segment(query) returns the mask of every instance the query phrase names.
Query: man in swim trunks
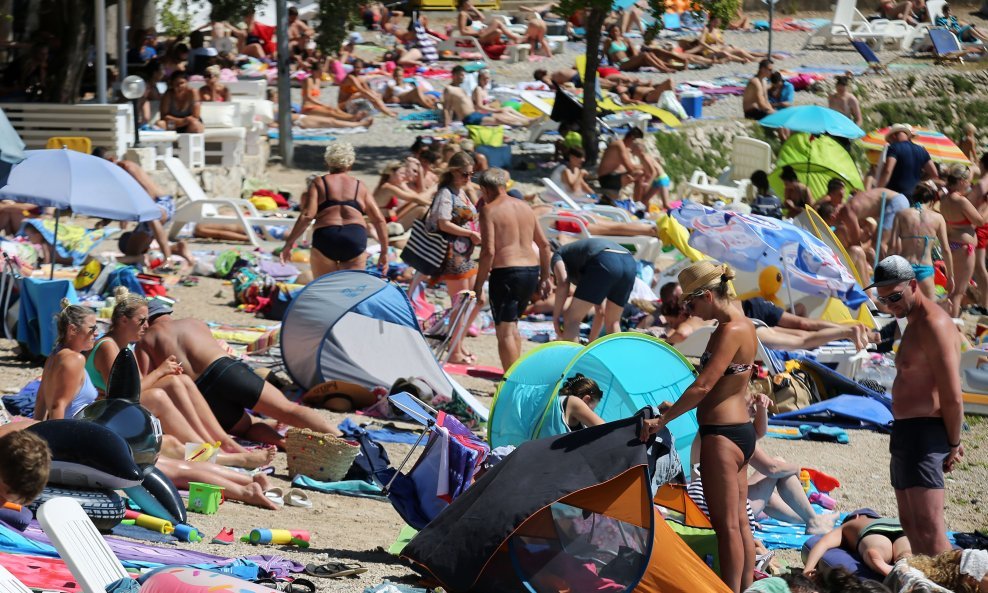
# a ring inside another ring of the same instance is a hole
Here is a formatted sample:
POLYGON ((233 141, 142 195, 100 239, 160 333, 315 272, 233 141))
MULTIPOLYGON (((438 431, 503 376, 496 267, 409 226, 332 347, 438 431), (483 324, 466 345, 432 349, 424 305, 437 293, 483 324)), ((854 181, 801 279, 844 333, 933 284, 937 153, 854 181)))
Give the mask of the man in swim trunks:
MULTIPOLYGON (((616 333, 620 331, 620 318, 633 290, 637 271, 637 263, 630 252, 615 242, 600 238, 580 239, 556 249, 552 259, 552 270, 556 285, 553 317, 557 340, 578 341, 581 322, 594 307, 598 316, 603 309, 603 333, 616 333), (565 306, 572 284, 576 289, 568 307, 565 306)), ((595 328, 601 325, 595 316, 595 328)))
POLYGON ((743 93, 742 104, 745 119, 760 120, 770 114, 775 112, 768 99, 767 88, 764 81, 772 75, 772 60, 764 59, 759 62, 759 67, 755 76, 750 79, 743 93))
POLYGON ((841 525, 823 536, 809 551, 803 571, 803 575, 810 576, 817 572, 817 565, 829 549, 840 548, 858 555, 867 566, 882 576, 888 575, 897 560, 912 555, 910 544, 898 519, 882 518, 872 509, 864 508, 852 512, 847 515, 841 525))
POLYGON ((284 446, 284 440, 269 424, 254 421, 244 410, 251 410, 286 424, 340 436, 340 432, 329 420, 313 409, 290 402, 275 386, 265 381, 243 362, 230 356, 213 336, 205 323, 195 318, 173 319, 171 309, 158 300, 152 300, 148 307, 149 327, 137 346, 135 352, 141 371, 145 374, 157 367, 170 356, 174 356, 199 389, 223 428, 230 434, 262 442, 284 446))
POLYGON ((612 200, 618 200, 623 187, 634 183, 643 175, 643 168, 632 159, 632 148, 636 140, 643 138, 644 134, 638 127, 632 127, 622 139, 612 141, 601 157, 598 167, 598 180, 603 194, 612 200))
POLYGON ((960 440, 964 415, 959 372, 961 336, 949 315, 935 303, 925 297, 919 287, 910 264, 902 256, 893 255, 882 260, 876 268, 872 287, 877 288, 878 299, 896 317, 908 320, 895 361, 897 373, 892 389, 892 409, 894 420, 890 442, 891 462, 890 467, 891 483, 895 491, 902 526, 916 553, 932 556, 951 549, 947 538, 944 518, 945 492, 944 472, 950 472, 963 458, 964 450, 960 440))
POLYGON ((461 87, 466 77, 466 72, 464 68, 458 65, 452 69, 452 82, 444 89, 443 98, 443 124, 446 128, 454 121, 461 121, 466 125, 483 125, 487 126, 504 125, 523 127, 530 125, 540 118, 529 118, 512 109, 500 110, 496 112, 487 112, 478 109, 470 95, 461 87))
POLYGON ((484 204, 480 211, 481 253, 474 291, 478 296, 483 293, 484 282, 488 280, 489 297, 498 343, 499 356, 503 369, 508 369, 521 355, 522 338, 518 331, 517 322, 535 293, 541 298, 548 297, 551 253, 549 244, 530 206, 522 200, 514 199, 505 192, 510 175, 502 169, 490 168, 480 174, 478 180, 484 204), (532 249, 533 241, 538 248, 538 254, 532 249))

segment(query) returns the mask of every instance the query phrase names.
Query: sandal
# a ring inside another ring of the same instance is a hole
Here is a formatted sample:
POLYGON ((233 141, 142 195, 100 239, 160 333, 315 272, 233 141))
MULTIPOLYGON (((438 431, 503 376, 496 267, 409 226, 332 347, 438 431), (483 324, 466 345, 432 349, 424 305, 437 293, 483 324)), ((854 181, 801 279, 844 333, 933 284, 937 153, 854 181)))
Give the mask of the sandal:
POLYGON ((369 569, 358 563, 348 563, 336 561, 332 561, 319 565, 312 563, 308 564, 305 568, 305 573, 312 576, 327 578, 340 578, 350 576, 356 576, 367 571, 369 569))
POLYGON ((305 491, 297 488, 291 488, 284 497, 285 504, 296 507, 307 508, 312 508, 313 504, 308 495, 305 491))
POLYGON ((290 580, 279 580, 272 578, 256 580, 256 584, 264 586, 277 591, 289 593, 316 593, 316 588, 314 583, 306 579, 297 578, 290 580))
POLYGON ((264 491, 264 496, 267 498, 279 507, 284 506, 285 502, 284 498, 285 494, 283 489, 280 487, 273 487, 264 491))

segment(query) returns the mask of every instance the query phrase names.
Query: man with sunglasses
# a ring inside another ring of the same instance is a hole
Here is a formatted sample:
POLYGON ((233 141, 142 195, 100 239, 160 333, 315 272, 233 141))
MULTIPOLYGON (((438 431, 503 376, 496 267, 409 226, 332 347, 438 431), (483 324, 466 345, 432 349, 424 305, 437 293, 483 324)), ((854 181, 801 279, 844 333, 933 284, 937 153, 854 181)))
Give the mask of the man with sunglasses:
POLYGON ((894 420, 890 442, 890 474, 897 501, 901 523, 915 553, 932 556, 952 549, 945 535, 944 506, 944 472, 951 472, 964 455, 961 439, 963 408, 959 371, 960 334, 949 315, 921 292, 910 263, 901 256, 893 255, 882 260, 875 269, 874 282, 866 289, 877 288, 878 299, 895 317, 908 320, 896 358, 897 375, 892 388, 892 402, 894 420))

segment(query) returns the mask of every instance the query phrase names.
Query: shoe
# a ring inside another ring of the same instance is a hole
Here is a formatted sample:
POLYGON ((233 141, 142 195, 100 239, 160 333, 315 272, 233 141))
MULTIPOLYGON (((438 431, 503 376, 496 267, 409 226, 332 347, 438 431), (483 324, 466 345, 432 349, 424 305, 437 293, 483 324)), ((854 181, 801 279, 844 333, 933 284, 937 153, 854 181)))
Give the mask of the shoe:
POLYGON ((284 497, 284 490, 279 487, 274 487, 264 491, 264 496, 274 503, 276 506, 280 507, 284 506, 285 502, 284 497))
POLYGON ((305 491, 296 488, 292 488, 287 493, 284 498, 286 504, 290 506, 305 508, 312 508, 313 504, 305 491))
POLYGON ((217 535, 212 538, 211 543, 229 545, 234 542, 234 533, 232 528, 224 527, 220 531, 217 535))

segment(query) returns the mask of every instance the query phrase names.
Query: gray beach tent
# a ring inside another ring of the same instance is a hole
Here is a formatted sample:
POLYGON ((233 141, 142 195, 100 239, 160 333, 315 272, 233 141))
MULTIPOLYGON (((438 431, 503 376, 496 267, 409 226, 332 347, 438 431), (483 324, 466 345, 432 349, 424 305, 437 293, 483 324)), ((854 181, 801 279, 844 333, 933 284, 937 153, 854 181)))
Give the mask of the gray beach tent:
POLYGON ((417 377, 423 379, 440 394, 460 397, 486 422, 488 411, 472 395, 450 378, 436 360, 421 332, 412 306, 404 292, 396 285, 376 275, 360 271, 339 271, 322 276, 305 287, 295 296, 284 316, 280 337, 282 354, 287 371, 298 384, 307 390, 329 380, 350 382, 369 388, 377 386, 389 387, 399 378, 417 377))

